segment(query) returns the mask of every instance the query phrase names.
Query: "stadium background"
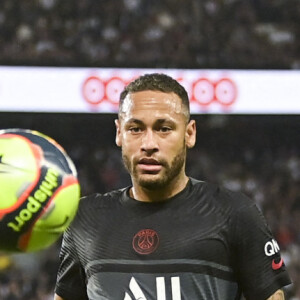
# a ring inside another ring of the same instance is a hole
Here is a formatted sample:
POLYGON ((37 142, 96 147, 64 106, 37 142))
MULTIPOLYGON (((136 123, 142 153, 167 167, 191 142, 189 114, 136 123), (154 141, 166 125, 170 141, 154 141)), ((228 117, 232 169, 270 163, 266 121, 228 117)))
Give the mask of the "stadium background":
MULTIPOLYGON (((186 1, 174 0, 118 0, 106 1, 84 0, 80 1, 36 0, 20 1, 14 0, 2 0, 0 4, 0 64, 12 66, 109 67, 228 69, 271 69, 298 70, 300 64, 299 31, 300 2, 296 0, 254 0, 248 1, 232 0, 186 1)), ((300 300, 300 166, 299 115, 213 115, 194 115, 198 123, 198 144, 189 154, 188 169, 191 176, 217 183, 232 189, 244 191, 261 207, 281 247, 285 261, 294 282, 287 290, 287 300, 300 300)), ((121 163, 119 150, 114 144, 114 114, 87 114, 0 112, 0 128, 17 127, 35 129, 51 136, 64 146, 77 166, 83 195, 97 191, 102 192, 129 184, 129 179, 121 163)), ((35 254, 19 255, 0 254, 0 300, 52 300, 58 261, 59 242, 50 248, 35 254)))

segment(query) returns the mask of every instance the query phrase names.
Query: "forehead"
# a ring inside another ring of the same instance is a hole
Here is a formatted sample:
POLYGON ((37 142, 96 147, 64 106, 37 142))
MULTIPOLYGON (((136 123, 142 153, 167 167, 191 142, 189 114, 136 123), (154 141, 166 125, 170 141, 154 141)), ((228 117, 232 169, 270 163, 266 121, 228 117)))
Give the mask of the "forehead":
POLYGON ((138 115, 145 115, 153 117, 163 117, 180 118, 185 116, 185 112, 184 107, 181 100, 178 95, 172 92, 171 93, 167 93, 159 91, 153 91, 142 91, 133 93, 129 93, 124 100, 121 108, 120 109, 120 114, 123 119, 131 118, 138 115))

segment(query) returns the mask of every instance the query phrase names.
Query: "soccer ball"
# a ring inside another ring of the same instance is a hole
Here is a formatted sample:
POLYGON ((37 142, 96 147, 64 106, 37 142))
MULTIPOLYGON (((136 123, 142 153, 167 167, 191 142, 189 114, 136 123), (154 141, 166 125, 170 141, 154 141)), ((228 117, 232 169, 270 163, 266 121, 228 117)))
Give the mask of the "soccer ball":
POLYGON ((36 131, 21 129, 6 129, 0 131, 0 250, 12 252, 29 252, 41 250, 53 244, 68 227, 75 216, 78 207, 80 196, 80 188, 75 167, 72 161, 61 146, 52 139, 36 131))

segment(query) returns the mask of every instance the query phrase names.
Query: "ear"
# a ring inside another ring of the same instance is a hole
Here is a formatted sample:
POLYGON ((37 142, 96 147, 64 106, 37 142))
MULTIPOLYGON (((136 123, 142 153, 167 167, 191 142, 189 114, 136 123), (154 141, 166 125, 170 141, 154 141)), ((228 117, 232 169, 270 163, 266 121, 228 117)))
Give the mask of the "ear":
POLYGON ((117 119, 115 120, 116 132, 116 136, 115 141, 117 146, 121 147, 122 146, 121 137, 121 125, 119 119, 117 119))
POLYGON ((191 120, 187 125, 186 127, 185 140, 187 148, 193 148, 196 142, 196 124, 195 120, 191 120))

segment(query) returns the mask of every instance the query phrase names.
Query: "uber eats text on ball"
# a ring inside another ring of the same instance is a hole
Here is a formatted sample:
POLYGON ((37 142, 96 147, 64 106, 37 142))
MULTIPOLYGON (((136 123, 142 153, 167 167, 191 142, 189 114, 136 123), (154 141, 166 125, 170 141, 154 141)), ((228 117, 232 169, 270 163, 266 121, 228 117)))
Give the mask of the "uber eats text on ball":
POLYGON ((59 185, 57 181, 59 174, 54 168, 49 168, 44 179, 39 186, 32 196, 27 197, 27 203, 26 208, 22 209, 19 213, 15 218, 15 222, 10 222, 6 225, 16 232, 19 232, 26 223, 27 221, 31 220, 34 215, 41 210, 42 206, 41 203, 45 202, 48 199, 53 195, 53 189, 59 185))

